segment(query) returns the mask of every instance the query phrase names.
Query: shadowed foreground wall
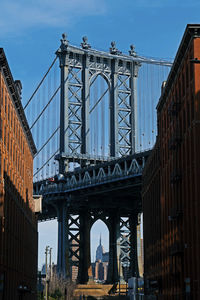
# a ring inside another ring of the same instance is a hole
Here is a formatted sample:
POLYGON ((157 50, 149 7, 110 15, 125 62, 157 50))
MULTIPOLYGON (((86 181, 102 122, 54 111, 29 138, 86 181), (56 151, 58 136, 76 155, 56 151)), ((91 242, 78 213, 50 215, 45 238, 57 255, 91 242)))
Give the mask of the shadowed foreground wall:
POLYGON ((190 62, 195 58, 200 59, 200 25, 188 25, 185 32, 168 78, 162 89, 162 93, 157 107, 158 121, 158 133, 156 145, 144 171, 143 191, 145 259, 146 294, 154 294, 160 299, 172 300, 179 299, 200 299, 200 261, 199 257, 200 249, 200 185, 199 181, 200 173, 200 65, 190 62))
POLYGON ((7 62, 4 51, 0 47, 0 299, 12 300, 15 299, 36 299, 37 254, 37 224, 34 212, 34 204, 32 194, 33 155, 37 152, 25 117, 21 103, 21 85, 20 81, 14 81, 7 62))

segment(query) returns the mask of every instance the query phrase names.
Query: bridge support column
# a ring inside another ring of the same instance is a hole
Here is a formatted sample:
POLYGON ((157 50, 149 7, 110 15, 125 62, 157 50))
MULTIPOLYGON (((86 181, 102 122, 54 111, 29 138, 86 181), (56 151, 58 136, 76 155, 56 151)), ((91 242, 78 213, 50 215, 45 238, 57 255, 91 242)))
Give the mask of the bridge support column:
POLYGON ((84 284, 88 282, 90 278, 92 278, 91 262, 90 257, 90 217, 88 211, 84 211, 80 213, 80 259, 79 264, 78 281, 80 284, 84 284))
POLYGON ((111 215, 110 217, 109 240, 109 263, 108 268, 107 283, 115 283, 119 281, 119 277, 120 259, 120 220, 119 216, 115 215, 111 215))
POLYGON ((130 272, 131 276, 135 277, 139 277, 138 261, 137 248, 137 230, 138 220, 138 216, 139 215, 135 214, 134 215, 130 217, 130 229, 131 233, 130 238, 131 249, 130 256, 130 272))
POLYGON ((69 254, 68 235, 68 226, 67 213, 67 209, 66 205, 63 201, 62 203, 58 204, 57 208, 58 228, 58 245, 57 264, 57 271, 59 275, 65 277, 69 277, 69 254))

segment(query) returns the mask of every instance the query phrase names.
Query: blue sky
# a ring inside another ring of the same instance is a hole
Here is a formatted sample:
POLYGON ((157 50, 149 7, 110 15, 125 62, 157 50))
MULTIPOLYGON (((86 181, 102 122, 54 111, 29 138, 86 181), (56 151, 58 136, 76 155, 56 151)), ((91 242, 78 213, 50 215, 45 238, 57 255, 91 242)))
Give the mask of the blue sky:
MULTIPOLYGON (((89 42, 93 48, 101 50, 108 50, 110 46, 110 42, 115 40, 118 49, 126 53, 129 49, 130 44, 134 44, 136 48, 137 53, 144 56, 168 59, 174 58, 187 23, 200 23, 200 1, 192 0, 188 1, 184 0, 69 0, 1 0, 0 9, 0 47, 4 48, 14 79, 21 79, 23 86, 23 103, 25 103, 31 95, 34 89, 51 63, 55 56, 55 52, 60 44, 60 39, 63 32, 67 33, 70 43, 76 45, 80 45, 83 36, 87 34, 89 42)), ((57 227, 55 222, 51 223, 50 222, 39 225, 40 236, 39 239, 39 266, 44 259, 44 248, 48 243, 53 249, 53 259, 56 260, 56 235, 57 227)), ((95 247, 98 244, 100 228, 96 235, 96 239, 94 243, 95 247)))

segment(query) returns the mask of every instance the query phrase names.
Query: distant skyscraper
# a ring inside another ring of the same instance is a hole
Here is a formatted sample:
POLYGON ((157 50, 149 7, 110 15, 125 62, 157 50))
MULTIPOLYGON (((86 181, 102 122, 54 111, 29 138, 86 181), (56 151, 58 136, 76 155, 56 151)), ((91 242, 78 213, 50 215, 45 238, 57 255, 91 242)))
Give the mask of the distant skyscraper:
POLYGON ((101 236, 100 234, 99 245, 97 248, 96 253, 96 261, 103 261, 103 255, 105 252, 105 251, 101 243, 101 236))
POLYGON ((92 264, 92 268, 93 276, 95 280, 105 281, 107 278, 107 273, 109 257, 109 252, 105 252, 104 248, 101 242, 101 236, 100 234, 99 244, 96 251, 96 259, 95 263, 92 264))

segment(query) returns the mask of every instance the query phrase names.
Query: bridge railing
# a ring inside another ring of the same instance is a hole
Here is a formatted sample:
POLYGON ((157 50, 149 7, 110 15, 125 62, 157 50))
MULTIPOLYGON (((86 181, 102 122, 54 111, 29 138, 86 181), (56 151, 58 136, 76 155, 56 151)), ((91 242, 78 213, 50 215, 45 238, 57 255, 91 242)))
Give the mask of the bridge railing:
POLYGON ((79 168, 72 172, 68 172, 65 176, 61 175, 44 181, 40 184, 39 193, 44 194, 63 191, 71 191, 85 187, 90 187, 108 182, 130 178, 136 176, 140 176, 144 167, 145 161, 145 156, 136 158, 137 157, 130 156, 126 158, 121 158, 116 161, 107 162, 94 166, 87 167, 83 168, 79 168))

